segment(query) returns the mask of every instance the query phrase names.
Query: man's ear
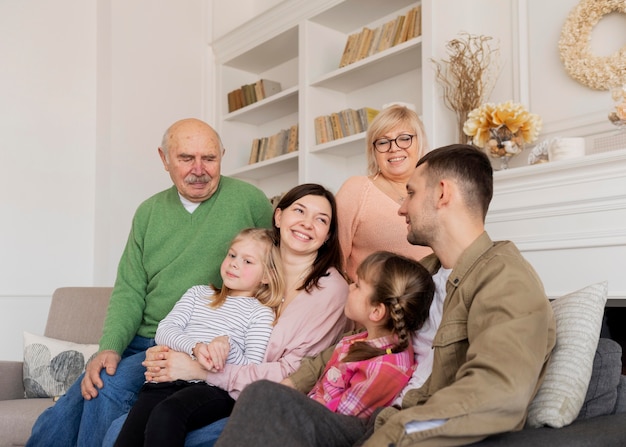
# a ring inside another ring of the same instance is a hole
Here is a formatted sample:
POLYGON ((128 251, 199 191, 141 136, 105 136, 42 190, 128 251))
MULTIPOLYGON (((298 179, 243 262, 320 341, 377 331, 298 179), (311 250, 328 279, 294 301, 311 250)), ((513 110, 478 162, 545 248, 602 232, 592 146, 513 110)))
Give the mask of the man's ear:
POLYGON ((163 150, 159 146, 158 151, 159 155, 166 171, 169 171, 169 163, 165 154, 163 150))
POLYGON ((437 193, 436 202, 439 208, 448 205, 454 194, 456 188, 456 184, 451 181, 447 179, 442 179, 439 183, 436 188, 436 195, 437 193))

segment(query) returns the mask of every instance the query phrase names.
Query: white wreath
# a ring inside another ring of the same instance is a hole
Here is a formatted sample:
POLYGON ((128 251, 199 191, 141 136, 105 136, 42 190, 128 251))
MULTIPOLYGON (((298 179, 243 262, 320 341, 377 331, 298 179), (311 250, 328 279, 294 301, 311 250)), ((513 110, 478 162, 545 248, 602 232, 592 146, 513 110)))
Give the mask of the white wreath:
POLYGON ((600 90, 608 90, 612 87, 621 84, 626 84, 626 45, 610 56, 602 57, 592 55, 589 47, 592 29, 604 15, 614 12, 626 13, 626 0, 582 0, 569 14, 562 29, 559 44, 559 49, 562 61, 568 74, 577 81, 593 89, 600 90))

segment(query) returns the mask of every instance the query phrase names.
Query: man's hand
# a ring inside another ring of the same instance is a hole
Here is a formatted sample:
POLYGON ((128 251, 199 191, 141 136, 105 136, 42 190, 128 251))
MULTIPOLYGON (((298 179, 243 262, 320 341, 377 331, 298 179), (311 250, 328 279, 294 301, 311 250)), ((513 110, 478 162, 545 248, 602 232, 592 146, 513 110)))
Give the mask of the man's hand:
POLYGON ((83 379, 81 382, 81 393, 85 400, 90 400, 98 396, 98 389, 101 389, 104 385, 100 375, 101 370, 104 369, 108 375, 114 375, 121 358, 121 357, 116 351, 110 350, 105 350, 98 353, 87 365, 83 379))
POLYGON ((178 380, 205 380, 207 376, 207 372, 198 362, 193 360, 188 354, 171 350, 165 346, 156 346, 149 348, 146 352, 146 359, 142 364, 146 369, 145 376, 147 381, 156 382, 166 382, 178 380))
POLYGON ((290 377, 285 377, 280 383, 291 388, 296 389, 295 385, 291 379, 290 377))

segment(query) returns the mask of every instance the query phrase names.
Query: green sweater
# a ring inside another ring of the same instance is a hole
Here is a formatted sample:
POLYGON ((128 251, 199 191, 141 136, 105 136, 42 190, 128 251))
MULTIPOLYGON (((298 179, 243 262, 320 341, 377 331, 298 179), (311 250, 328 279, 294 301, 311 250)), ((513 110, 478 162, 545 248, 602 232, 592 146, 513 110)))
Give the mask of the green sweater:
POLYGON ((241 229, 249 227, 271 227, 272 209, 269 201, 259 189, 242 181, 222 176, 217 190, 209 199, 201 203, 192 214, 185 209, 174 186, 151 197, 139 206, 133 219, 131 231, 119 264, 116 281, 108 308, 99 350, 114 350, 121 354, 136 335, 148 338, 154 337, 158 323, 168 313, 179 298, 192 286, 202 284, 221 286, 220 267, 232 239, 241 229))

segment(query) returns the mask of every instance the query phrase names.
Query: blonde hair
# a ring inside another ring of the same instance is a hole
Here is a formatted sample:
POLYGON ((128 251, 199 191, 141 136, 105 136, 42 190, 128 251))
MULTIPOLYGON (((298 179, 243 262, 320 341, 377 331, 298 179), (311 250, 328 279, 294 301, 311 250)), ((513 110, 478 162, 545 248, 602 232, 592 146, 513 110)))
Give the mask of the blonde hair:
POLYGON ((397 126, 403 124, 411 128, 416 135, 417 145, 417 154, 419 159, 428 151, 428 144, 424 126, 416 112, 405 106, 396 104, 388 107, 379 112, 368 127, 366 137, 367 151, 368 175, 376 175, 380 170, 379 166, 376 160, 374 145, 375 140, 382 137, 385 133, 397 126))
MULTIPOLYGON (((264 270, 263 274, 268 280, 267 284, 261 282, 253 293, 253 294, 261 303, 273 309, 275 313, 282 300, 284 293, 284 286, 282 270, 282 264, 279 250, 276 244, 272 230, 260 228, 248 228, 239 232, 232 241, 229 248, 236 243, 246 239, 251 239, 266 244, 267 248, 265 255, 261 260, 264 270)), ((220 307, 225 301, 227 296, 233 291, 225 285, 218 289, 211 284, 215 294, 209 306, 215 308, 220 307)))

